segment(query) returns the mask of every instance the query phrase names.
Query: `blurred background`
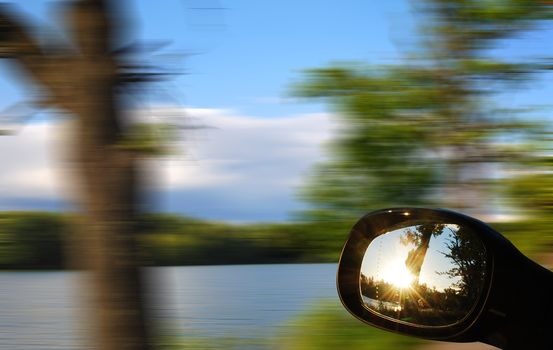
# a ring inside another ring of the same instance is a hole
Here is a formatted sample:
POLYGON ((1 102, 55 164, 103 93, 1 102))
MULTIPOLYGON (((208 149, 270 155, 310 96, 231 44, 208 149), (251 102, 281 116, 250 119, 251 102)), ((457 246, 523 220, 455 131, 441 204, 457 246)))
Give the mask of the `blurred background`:
POLYGON ((334 282, 339 253, 351 226, 366 212, 390 206, 446 207, 484 220, 509 238, 524 253, 548 268, 553 268, 553 122, 550 98, 553 94, 553 3, 543 0, 470 0, 310 1, 136 0, 114 1, 90 0, 60 1, 22 0, 0 5, 0 99, 0 349, 148 349, 152 348, 241 349, 486 349, 490 346, 437 343, 396 335, 365 326, 348 314, 339 304, 334 282))

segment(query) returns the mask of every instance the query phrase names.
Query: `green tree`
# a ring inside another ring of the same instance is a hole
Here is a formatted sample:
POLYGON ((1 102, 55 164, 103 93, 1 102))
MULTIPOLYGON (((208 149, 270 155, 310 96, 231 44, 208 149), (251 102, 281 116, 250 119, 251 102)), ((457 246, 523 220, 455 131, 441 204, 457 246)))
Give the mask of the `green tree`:
POLYGON ((308 215, 317 219, 350 221, 369 210, 382 207, 430 204, 454 208, 483 208, 489 203, 490 179, 486 174, 491 163, 510 162, 514 156, 496 141, 498 137, 530 127, 535 123, 523 120, 513 110, 499 104, 496 95, 545 68, 540 62, 513 62, 493 54, 491 50, 498 42, 514 36, 551 17, 552 5, 537 1, 507 1, 428 0, 418 5, 427 24, 422 31, 424 49, 412 57, 406 57, 407 64, 371 67, 359 65, 345 65, 309 70, 296 91, 299 96, 324 99, 333 107, 340 122, 339 134, 330 146, 331 159, 317 167, 302 195, 316 207, 308 215))
POLYGON ((63 253, 63 238, 68 234, 67 229, 67 222, 66 218, 56 214, 48 213, 0 213, 0 268, 30 268, 34 269, 41 268, 61 268, 63 263, 62 259, 63 253))
POLYGON ((483 244, 477 234, 476 234, 469 229, 461 226, 448 240, 446 244, 446 248, 442 254, 451 261, 452 267, 448 270, 441 273, 452 279, 458 278, 458 281, 451 285, 456 287, 465 301, 466 307, 470 307, 478 298, 482 290, 485 279, 486 269, 485 263, 487 260, 486 251, 483 244))

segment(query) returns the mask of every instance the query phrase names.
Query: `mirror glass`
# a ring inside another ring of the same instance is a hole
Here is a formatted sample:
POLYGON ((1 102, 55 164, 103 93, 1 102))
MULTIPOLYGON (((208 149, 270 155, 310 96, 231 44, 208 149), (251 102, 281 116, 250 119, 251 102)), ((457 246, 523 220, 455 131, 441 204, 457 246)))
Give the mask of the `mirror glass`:
POLYGON ((365 253, 360 272, 360 286, 363 304, 366 308, 382 315, 414 325, 433 327, 451 325, 463 319, 474 307, 484 287, 487 261, 485 247, 477 235, 468 228, 455 224, 429 222, 425 223, 417 222, 398 227, 375 238, 368 247, 365 253))

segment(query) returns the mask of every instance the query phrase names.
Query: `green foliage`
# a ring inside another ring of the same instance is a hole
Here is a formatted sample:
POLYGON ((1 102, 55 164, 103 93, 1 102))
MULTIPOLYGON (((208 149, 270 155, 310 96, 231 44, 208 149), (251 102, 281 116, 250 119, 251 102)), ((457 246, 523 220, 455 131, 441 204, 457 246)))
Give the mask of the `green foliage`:
POLYGON ((553 212, 553 178, 549 172, 545 173, 533 173, 515 176, 506 181, 509 186, 509 197, 513 203, 511 203, 521 209, 520 211, 533 217, 545 217, 550 216, 553 212))
POLYGON ((209 222, 160 214, 146 216, 142 225, 144 229, 141 238, 143 249, 150 263, 156 265, 224 264, 270 263, 287 262, 296 262, 308 259, 305 246, 305 229, 300 225, 269 224, 263 225, 237 225, 209 222))
POLYGON ((61 266, 63 258, 63 251, 62 238, 67 232, 67 222, 65 217, 59 214, 24 212, 16 212, 12 213, 0 213, 0 268, 28 268, 32 269, 43 268, 56 268, 61 266))
POLYGON ((509 204, 518 209, 521 213, 534 219, 540 220, 540 218, 548 217, 553 214, 553 179, 552 175, 553 165, 553 139, 551 136, 551 126, 544 123, 540 129, 532 130, 532 132, 527 134, 521 142, 519 147, 525 147, 527 151, 524 157, 517 157, 509 169, 510 173, 503 181, 506 186, 504 189, 504 195, 509 200, 509 204))
POLYGON ((361 350, 413 349, 429 342, 424 341, 414 338, 391 333, 367 326, 349 314, 336 302, 327 302, 319 305, 283 327, 281 334, 274 342, 276 349, 307 350, 334 350, 338 349, 361 350))
POLYGON ((309 70, 304 83, 298 86, 296 92, 299 96, 325 98, 337 112, 341 124, 340 133, 330 146, 331 160, 316 167, 308 185, 303 191, 302 196, 317 207, 312 216, 325 219, 350 220, 370 210, 383 207, 434 204, 430 197, 443 187, 460 185, 467 179, 460 179, 461 169, 472 164, 504 160, 497 146, 491 142, 494 136, 501 135, 518 128, 525 128, 532 124, 515 123, 511 120, 493 118, 495 112, 479 102, 481 92, 459 83, 463 79, 469 80, 476 75, 497 80, 500 74, 509 74, 510 65, 489 62, 473 61, 472 71, 467 70, 468 61, 461 61, 453 68, 414 66, 386 67, 371 69, 356 66, 309 70))
POLYGON ((499 41, 511 38, 551 18, 553 6, 545 2, 516 0, 494 1, 428 0, 416 4, 427 24, 421 32, 426 38, 424 48, 414 56, 407 56, 405 63, 391 66, 368 66, 360 64, 345 64, 308 70, 293 92, 298 96, 325 100, 336 113, 340 126, 338 135, 330 145, 330 159, 315 168, 307 184, 301 191, 301 196, 316 207, 304 217, 325 221, 351 222, 372 209, 397 206, 438 206, 461 209, 486 209, 465 190, 476 192, 482 203, 490 203, 498 184, 505 185, 500 181, 493 182, 486 168, 493 162, 504 168, 532 153, 531 147, 519 147, 514 153, 496 141, 502 137, 534 131, 539 123, 535 120, 520 121, 524 110, 500 106, 496 96, 517 85, 512 82, 528 81, 534 74, 549 68, 537 61, 517 62, 495 55, 491 51, 499 41))
MULTIPOLYGON (((139 247, 145 264, 162 266, 177 265, 232 264, 311 262, 337 262, 341 246, 350 227, 332 226, 320 227, 312 223, 235 225, 218 222, 211 222, 165 214, 150 214, 142 217, 139 223, 139 247)), ((60 269, 65 267, 63 255, 64 236, 75 234, 71 216, 53 213, 15 212, 2 212, 0 216, 0 269, 60 269)))
POLYGON ((176 129, 174 126, 164 123, 137 123, 132 126, 123 139, 118 145, 119 148, 137 152, 144 156, 164 156, 171 154, 170 143, 176 139, 176 129))
POLYGON ((553 246, 553 238, 552 221, 546 217, 542 217, 541 220, 536 220, 532 219, 528 220, 523 220, 516 222, 493 223, 492 226, 499 232, 503 234, 524 254, 540 262, 540 260, 545 253, 550 253, 553 246))
POLYGON ((541 21, 553 19, 553 6, 548 1, 534 0, 493 0, 489 1, 471 0, 428 0, 423 2, 421 8, 431 15, 432 24, 426 28, 433 34, 433 40, 431 45, 447 52, 461 52, 481 50, 489 48, 496 44, 498 40, 512 37, 523 31, 539 25, 541 21))
MULTIPOLYGON (((140 224, 139 243, 145 264, 162 266, 177 265, 223 264, 279 263, 326 262, 338 262, 341 248, 352 225, 352 221, 334 221, 323 224, 317 222, 305 223, 238 225, 211 222, 165 214, 150 214, 142 218, 140 224)), ((72 217, 64 214, 32 212, 0 212, 0 269, 60 269, 65 267, 63 256, 63 237, 73 234, 72 217)), ((498 231, 505 234, 520 249, 531 257, 539 257, 553 245, 553 234, 551 230, 551 221, 543 219, 539 220, 492 224, 498 231)))
POLYGON ((357 67, 342 66, 308 71, 305 84, 298 86, 297 94, 307 97, 319 97, 328 99, 336 110, 342 123, 339 136, 330 147, 333 160, 318 167, 311 178, 312 185, 305 190, 304 197, 316 205, 322 215, 331 216, 335 220, 346 220, 357 217, 368 209, 397 204, 419 205, 436 179, 432 166, 433 160, 423 153, 431 132, 426 123, 433 118, 431 110, 438 105, 436 93, 431 77, 421 71, 402 68, 378 71, 357 67))

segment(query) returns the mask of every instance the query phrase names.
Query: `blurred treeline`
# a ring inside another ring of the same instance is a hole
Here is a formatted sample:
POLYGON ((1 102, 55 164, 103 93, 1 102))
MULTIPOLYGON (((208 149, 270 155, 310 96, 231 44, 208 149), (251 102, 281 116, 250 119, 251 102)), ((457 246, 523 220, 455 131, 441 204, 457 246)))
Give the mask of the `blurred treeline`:
MULTIPOLYGON (((337 262, 340 251, 350 227, 338 224, 322 226, 317 223, 243 224, 232 224, 206 221, 169 214, 149 214, 141 219, 139 226, 140 251, 144 264, 160 266, 229 264, 337 262)), ((68 235, 75 235, 78 230, 74 216, 69 214, 40 212, 0 212, 0 269, 64 269, 70 265, 65 256, 64 242, 70 241, 68 235)), ((494 225, 500 232, 504 233, 524 252, 539 259, 541 253, 545 252, 553 241, 552 235, 544 235, 550 228, 548 221, 539 221, 500 223, 494 225)))
MULTIPOLYGON (((338 241, 312 224, 233 224, 205 221, 168 214, 150 214, 142 217, 138 224, 140 253, 144 264, 161 266, 174 265, 237 264, 265 263, 320 262, 336 261, 345 231, 338 241)), ((64 242, 71 241, 69 235, 76 235, 79 230, 74 215, 58 213, 30 212, 1 212, 0 217, 0 269, 58 269, 67 267, 69 263, 64 257, 66 249, 64 242)), ((85 246, 77 249, 87 249, 85 246)))

